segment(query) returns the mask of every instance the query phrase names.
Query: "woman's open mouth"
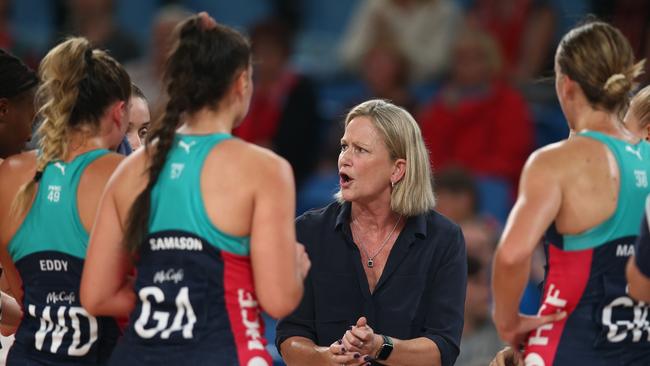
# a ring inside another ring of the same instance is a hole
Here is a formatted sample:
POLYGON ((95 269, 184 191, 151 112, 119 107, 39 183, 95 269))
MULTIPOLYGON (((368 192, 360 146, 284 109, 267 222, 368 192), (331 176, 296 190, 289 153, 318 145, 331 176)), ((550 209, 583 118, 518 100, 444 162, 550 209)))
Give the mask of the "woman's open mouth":
POLYGON ((353 180, 350 176, 344 173, 339 173, 340 180, 340 184, 341 188, 345 188, 349 187, 353 180))

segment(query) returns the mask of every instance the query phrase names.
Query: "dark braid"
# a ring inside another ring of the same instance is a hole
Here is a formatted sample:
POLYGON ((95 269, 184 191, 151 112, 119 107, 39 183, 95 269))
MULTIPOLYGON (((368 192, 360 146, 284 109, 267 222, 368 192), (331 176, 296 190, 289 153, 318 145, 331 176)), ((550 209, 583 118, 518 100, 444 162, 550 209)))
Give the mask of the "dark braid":
POLYGON ((164 78, 169 99, 162 117, 153 124, 145 146, 147 152, 152 154, 148 172, 149 181, 144 190, 138 195, 129 212, 124 242, 126 247, 133 256, 137 255, 138 250, 148 233, 151 202, 151 193, 159 178, 174 140, 175 131, 179 125, 181 114, 193 113, 205 107, 216 108, 218 103, 226 94, 233 81, 240 71, 250 64, 250 47, 246 39, 234 30, 218 24, 211 29, 203 29, 199 16, 193 16, 179 25, 176 34, 177 40, 166 63, 164 78))
MULTIPOLYGON (((139 246, 146 236, 148 232, 151 200, 151 193, 165 164, 167 156, 172 147, 173 139, 180 117, 181 109, 175 105, 174 100, 170 99, 158 128, 151 132, 148 141, 157 141, 148 170, 149 180, 146 187, 138 196, 134 202, 129 212, 127 229, 125 235, 125 245, 132 255, 136 254, 139 246)), ((147 143, 145 147, 149 152, 151 145, 147 143)))

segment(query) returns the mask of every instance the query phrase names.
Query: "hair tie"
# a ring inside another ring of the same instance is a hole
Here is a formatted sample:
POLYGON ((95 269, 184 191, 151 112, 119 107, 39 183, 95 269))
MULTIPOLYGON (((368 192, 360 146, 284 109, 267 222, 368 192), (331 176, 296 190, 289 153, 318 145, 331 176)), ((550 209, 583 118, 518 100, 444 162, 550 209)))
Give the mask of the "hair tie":
POLYGON ((608 89, 611 84, 617 81, 624 79, 626 79, 626 76, 620 72, 609 77, 604 85, 603 89, 606 90, 608 89))
POLYGON ((42 177, 43 173, 43 171, 37 171, 35 174, 33 179, 35 183, 38 183, 42 177))

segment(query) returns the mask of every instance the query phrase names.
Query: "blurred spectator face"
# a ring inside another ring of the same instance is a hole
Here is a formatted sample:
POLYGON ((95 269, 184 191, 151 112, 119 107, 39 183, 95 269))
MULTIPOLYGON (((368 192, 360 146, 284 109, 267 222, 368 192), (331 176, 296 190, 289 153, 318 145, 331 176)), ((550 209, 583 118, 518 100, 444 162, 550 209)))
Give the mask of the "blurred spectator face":
POLYGON ((483 265, 486 266, 491 262, 496 242, 496 233, 493 227, 480 220, 473 220, 469 221, 466 221, 461 224, 462 231, 465 239, 467 253, 480 260, 483 265))
POLYGON ((131 100, 131 104, 129 112, 129 117, 128 128, 126 132, 126 136, 131 147, 135 150, 144 144, 150 123, 150 113, 147 102, 143 99, 138 97, 133 97, 131 100))
POLYGON ((490 292, 486 267, 482 265, 480 260, 468 255, 468 276, 465 307, 465 321, 469 327, 479 326, 489 319, 489 312, 490 292))
POLYGON ((256 61, 255 68, 256 75, 261 78, 277 75, 283 71, 287 64, 288 56, 285 49, 271 38, 259 37, 253 45, 253 53, 255 61, 256 61))
POLYGON ((9 99, 5 98, 0 98, 0 159, 21 152, 25 145, 31 139, 32 125, 35 116, 34 97, 34 90, 30 90, 14 98, 9 99))
POLYGON ((251 37, 251 42, 255 67, 256 78, 261 81, 273 81, 283 73, 290 57, 292 45, 292 34, 289 28, 281 21, 277 19, 268 19, 255 24, 250 31, 251 37))
POLYGON ((401 88, 407 81, 406 59, 400 55, 398 50, 388 45, 384 45, 380 44, 370 49, 366 55, 364 61, 364 65, 362 69, 363 77, 372 91, 377 96, 388 95, 390 91, 396 88, 401 88))
POLYGON ((481 35, 476 32, 468 32, 461 35, 454 46, 452 57, 452 68, 451 72, 454 83, 460 86, 467 87, 481 85, 489 82, 496 76, 498 68, 498 50, 494 41, 485 34, 481 35))
POLYGON ((110 13, 112 9, 113 4, 113 0, 69 0, 70 7, 74 13, 81 16, 86 15, 96 15, 104 13, 110 13))
POLYGON ((445 189, 438 189, 436 192, 437 201, 436 210, 453 221, 458 223, 473 218, 475 215, 475 199, 471 192, 465 191, 453 191, 445 189))
POLYGON ((179 23, 181 21, 173 21, 160 21, 154 25, 152 39, 152 47, 153 57, 157 65, 159 65, 161 69, 173 45, 173 33, 175 28, 179 23))

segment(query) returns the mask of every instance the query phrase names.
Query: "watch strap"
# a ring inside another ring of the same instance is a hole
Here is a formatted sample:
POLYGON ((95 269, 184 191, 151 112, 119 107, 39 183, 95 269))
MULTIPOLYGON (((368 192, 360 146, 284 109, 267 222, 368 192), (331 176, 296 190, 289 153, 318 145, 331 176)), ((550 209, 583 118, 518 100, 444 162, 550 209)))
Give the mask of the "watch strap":
POLYGON ((385 335, 382 335, 383 341, 383 343, 378 352, 376 356, 377 361, 378 360, 385 360, 389 357, 393 350, 393 343, 391 338, 385 335))

